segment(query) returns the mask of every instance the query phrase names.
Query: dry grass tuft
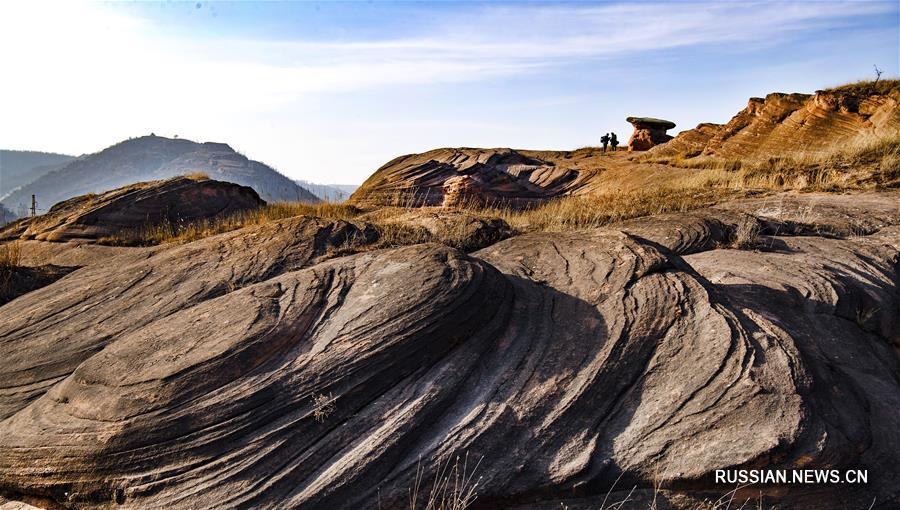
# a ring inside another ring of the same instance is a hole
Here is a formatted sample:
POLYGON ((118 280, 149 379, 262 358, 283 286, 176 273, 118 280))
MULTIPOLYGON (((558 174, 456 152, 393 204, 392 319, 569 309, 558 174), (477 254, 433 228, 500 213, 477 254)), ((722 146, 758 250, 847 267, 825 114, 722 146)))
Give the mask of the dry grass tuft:
POLYGON ((21 261, 21 249, 18 241, 14 241, 0 245, 0 269, 10 269, 19 266, 21 261))
POLYGON ((210 180, 210 176, 205 172, 190 172, 192 173, 185 174, 184 177, 196 181, 203 181, 210 180))
POLYGON ((421 465, 417 466, 416 477, 414 487, 410 489, 410 497, 409 510, 464 510, 473 504, 477 497, 477 490, 480 480, 474 478, 481 460, 477 461, 470 473, 468 469, 468 452, 461 461, 458 455, 451 465, 449 460, 441 464, 436 476, 427 492, 423 482, 423 471, 421 465), (424 502, 424 506, 420 505, 424 502))
POLYGON ((313 414, 314 418, 317 422, 322 423, 335 411, 336 407, 335 407, 333 395, 330 392, 328 395, 320 394, 313 396, 313 414))
POLYGON ((21 260, 21 249, 18 240, 0 245, 0 303, 4 302, 12 293, 13 285, 13 274, 15 269, 20 266, 21 260))

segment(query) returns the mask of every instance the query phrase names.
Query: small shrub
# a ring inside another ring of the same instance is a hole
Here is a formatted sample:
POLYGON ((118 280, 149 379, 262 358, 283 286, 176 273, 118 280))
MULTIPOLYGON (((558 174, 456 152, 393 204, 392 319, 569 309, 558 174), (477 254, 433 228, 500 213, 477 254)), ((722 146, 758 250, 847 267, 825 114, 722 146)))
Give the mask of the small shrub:
POLYGON ((314 419, 318 422, 323 423, 336 409, 333 396, 331 393, 327 395, 321 393, 313 396, 313 413, 314 419))

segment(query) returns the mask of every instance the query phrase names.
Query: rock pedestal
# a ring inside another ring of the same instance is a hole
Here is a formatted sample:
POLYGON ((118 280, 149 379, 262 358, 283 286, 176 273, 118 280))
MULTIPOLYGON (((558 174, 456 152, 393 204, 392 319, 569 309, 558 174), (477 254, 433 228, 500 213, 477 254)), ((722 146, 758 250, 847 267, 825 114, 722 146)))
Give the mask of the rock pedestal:
POLYGON ((667 134, 666 131, 675 127, 677 125, 670 121, 661 119, 640 117, 629 117, 625 119, 635 127, 635 130, 628 142, 628 151, 640 151, 647 150, 654 146, 671 140, 673 137, 667 134))

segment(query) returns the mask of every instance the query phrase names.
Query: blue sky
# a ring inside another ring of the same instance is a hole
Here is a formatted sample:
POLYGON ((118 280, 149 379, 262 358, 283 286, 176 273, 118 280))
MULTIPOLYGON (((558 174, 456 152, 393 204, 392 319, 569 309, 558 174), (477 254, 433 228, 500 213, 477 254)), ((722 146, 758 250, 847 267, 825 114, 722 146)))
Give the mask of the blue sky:
POLYGON ((0 81, 0 147, 80 154, 97 151, 120 140, 152 132, 202 141, 223 141, 295 178, 327 183, 360 183, 379 166, 397 155, 448 146, 464 146, 567 149, 593 144, 610 129, 626 140, 631 130, 624 118, 630 115, 662 117, 677 122, 676 132, 703 122, 724 122, 745 105, 748 98, 774 91, 806 92, 874 75, 873 63, 894 77, 900 66, 900 1, 882 2, 720 2, 614 3, 414 2, 68 3, 10 2, 0 3, 0 60, 5 78, 0 81))

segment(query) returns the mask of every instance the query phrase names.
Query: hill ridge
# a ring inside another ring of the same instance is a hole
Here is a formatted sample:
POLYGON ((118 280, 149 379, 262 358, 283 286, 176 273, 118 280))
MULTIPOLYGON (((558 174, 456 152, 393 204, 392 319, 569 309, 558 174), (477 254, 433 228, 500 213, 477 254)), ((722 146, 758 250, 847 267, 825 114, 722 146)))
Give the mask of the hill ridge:
POLYGON ((149 135, 121 141, 96 153, 86 154, 10 193, 0 201, 10 209, 30 200, 31 193, 37 195, 39 206, 45 210, 51 205, 75 196, 106 191, 136 182, 160 180, 191 173, 205 173, 214 179, 252 187, 265 201, 289 201, 318 202, 317 197, 268 165, 248 158, 222 142, 196 142, 186 139, 149 135))

